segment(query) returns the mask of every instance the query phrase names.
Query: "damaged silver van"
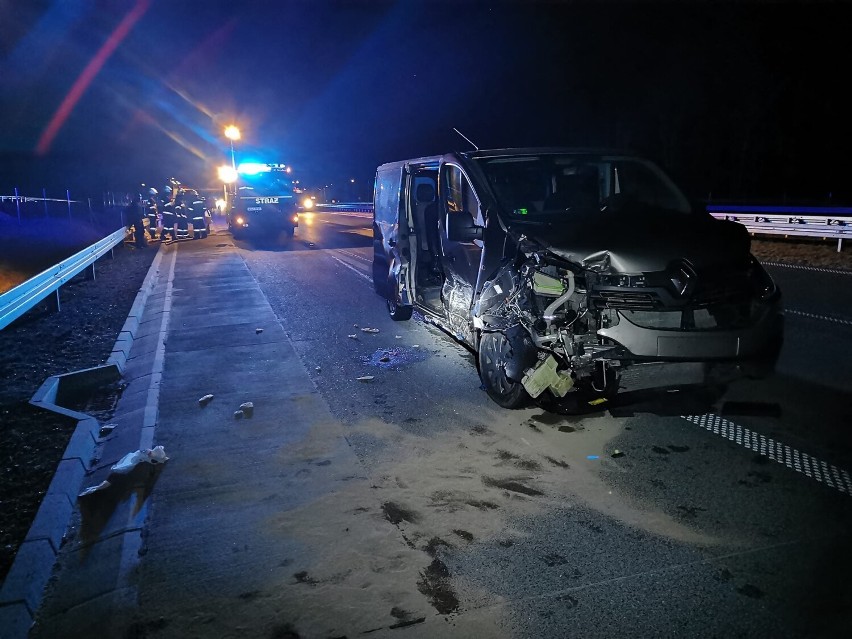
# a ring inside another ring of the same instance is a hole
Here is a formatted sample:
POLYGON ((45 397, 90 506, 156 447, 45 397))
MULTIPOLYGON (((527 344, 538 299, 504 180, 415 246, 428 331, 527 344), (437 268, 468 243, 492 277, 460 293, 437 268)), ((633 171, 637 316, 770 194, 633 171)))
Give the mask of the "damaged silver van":
POLYGON ((620 375, 631 365, 653 362, 700 362, 726 364, 758 375, 772 370, 782 343, 783 319, 780 290, 751 253, 747 229, 734 222, 718 221, 704 211, 696 210, 665 173, 650 161, 627 153, 570 149, 511 149, 453 153, 386 164, 377 169, 374 196, 374 238, 373 283, 395 320, 409 320, 414 309, 476 352, 480 377, 489 396, 502 407, 516 408, 533 398, 552 411, 577 412, 605 401, 618 391, 620 375))

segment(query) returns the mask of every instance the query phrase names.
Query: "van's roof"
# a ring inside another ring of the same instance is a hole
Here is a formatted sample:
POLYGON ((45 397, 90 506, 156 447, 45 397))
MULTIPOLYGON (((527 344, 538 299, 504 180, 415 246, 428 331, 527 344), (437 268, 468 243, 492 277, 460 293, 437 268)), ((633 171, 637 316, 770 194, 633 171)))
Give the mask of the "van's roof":
POLYGON ((445 154, 415 158, 382 164, 379 168, 387 169, 401 167, 408 164, 436 164, 447 155, 453 154, 475 159, 533 155, 613 155, 633 157, 638 154, 626 149, 622 149, 598 147, 524 147, 520 148, 510 148, 468 151, 449 152, 445 154))
POLYGON ((604 148, 596 147, 527 147, 525 148, 511 148, 484 150, 473 151, 464 153, 467 157, 478 158, 497 157, 521 155, 545 155, 558 154, 581 155, 626 155, 631 156, 636 154, 623 149, 604 148))

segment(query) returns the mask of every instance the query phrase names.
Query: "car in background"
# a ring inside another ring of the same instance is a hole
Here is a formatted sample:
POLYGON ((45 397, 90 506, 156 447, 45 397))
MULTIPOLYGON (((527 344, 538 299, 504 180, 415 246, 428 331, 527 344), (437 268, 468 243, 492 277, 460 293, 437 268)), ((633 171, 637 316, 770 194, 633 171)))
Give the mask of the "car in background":
POLYGON ((652 162, 628 153, 577 149, 509 149, 448 154, 390 163, 378 167, 375 180, 373 282, 394 320, 408 320, 416 307, 431 322, 475 350, 483 388, 498 405, 509 408, 523 407, 531 398, 555 412, 581 412, 604 404, 618 391, 620 378, 629 367, 644 364, 700 363, 705 371, 720 365, 737 375, 761 376, 773 370, 784 334, 781 294, 771 277, 751 254, 749 233, 739 223, 716 220, 703 210, 695 210, 669 177, 652 162))

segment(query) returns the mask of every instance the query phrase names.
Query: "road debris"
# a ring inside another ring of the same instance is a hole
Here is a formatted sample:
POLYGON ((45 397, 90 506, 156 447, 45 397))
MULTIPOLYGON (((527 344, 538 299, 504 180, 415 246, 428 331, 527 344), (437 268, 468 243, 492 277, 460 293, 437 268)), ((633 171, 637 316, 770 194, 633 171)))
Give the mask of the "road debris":
POLYGON ((357 335, 355 334, 349 334, 348 337, 352 339, 358 339, 357 335))
POLYGON ((109 469, 116 474, 125 474, 129 472, 140 463, 148 463, 154 465, 164 463, 169 459, 164 452, 164 447, 161 445, 151 449, 142 449, 127 454, 109 469))
POLYGON ((318 373, 322 371, 320 370, 322 370, 320 366, 316 366, 315 369, 315 371, 318 373))
POLYGON ((112 483, 107 480, 103 480, 100 484, 90 487, 79 493, 78 498, 82 498, 90 495, 98 491, 100 491, 110 487, 112 483))
POLYGON ((380 332, 379 329, 375 328, 367 327, 363 327, 365 328, 361 328, 361 331, 367 333, 371 333, 375 334, 380 332))
POLYGON ((115 424, 107 424, 100 427, 99 432, 99 437, 105 437, 113 432, 117 425, 115 424))
POLYGON ((215 396, 211 394, 207 394, 198 399, 198 403, 200 407, 205 407, 214 397, 215 396))
POLYGON ((618 458, 622 457, 626 454, 625 453, 617 449, 615 449, 611 455, 612 458, 618 458))
POLYGON ((385 353, 379 358, 379 362, 385 363, 389 362, 391 358, 389 354, 385 353))
POLYGON ((253 416, 254 405, 253 402, 245 402, 240 405, 239 409, 247 419, 253 416))
POLYGON ((586 459, 587 458, 589 460, 598 460, 600 457, 597 455, 587 455, 586 459))
POLYGON ((244 419, 243 418, 245 413, 241 410, 236 410, 233 415, 236 420, 244 419))
POLYGON ((356 381, 366 382, 374 379, 374 376, 369 375, 365 375, 357 378, 356 381))
POLYGON ((255 328, 256 334, 258 334, 262 333, 264 329, 262 328, 255 328))
POLYGON ((401 339, 403 337, 400 335, 395 335, 396 340, 397 339, 401 339))

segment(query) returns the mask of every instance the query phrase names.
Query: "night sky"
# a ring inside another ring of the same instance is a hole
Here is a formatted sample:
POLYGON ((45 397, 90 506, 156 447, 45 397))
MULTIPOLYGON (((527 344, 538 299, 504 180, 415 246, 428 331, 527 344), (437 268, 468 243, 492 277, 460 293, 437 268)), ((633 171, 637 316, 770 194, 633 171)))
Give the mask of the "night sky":
POLYGON ((169 175, 202 188, 216 188, 215 167, 231 160, 224 126, 236 123, 245 137, 236 144, 237 159, 288 163, 309 186, 357 180, 354 194, 368 199, 376 165, 384 162, 470 148, 451 128, 456 127, 483 149, 516 146, 600 146, 630 148, 661 163, 694 198, 826 200, 852 204, 849 154, 852 114, 849 93, 852 5, 843 3, 709 2, 399 2, 96 0, 0 0, 0 193, 58 188, 95 192, 128 190, 143 182, 160 186, 169 175))

